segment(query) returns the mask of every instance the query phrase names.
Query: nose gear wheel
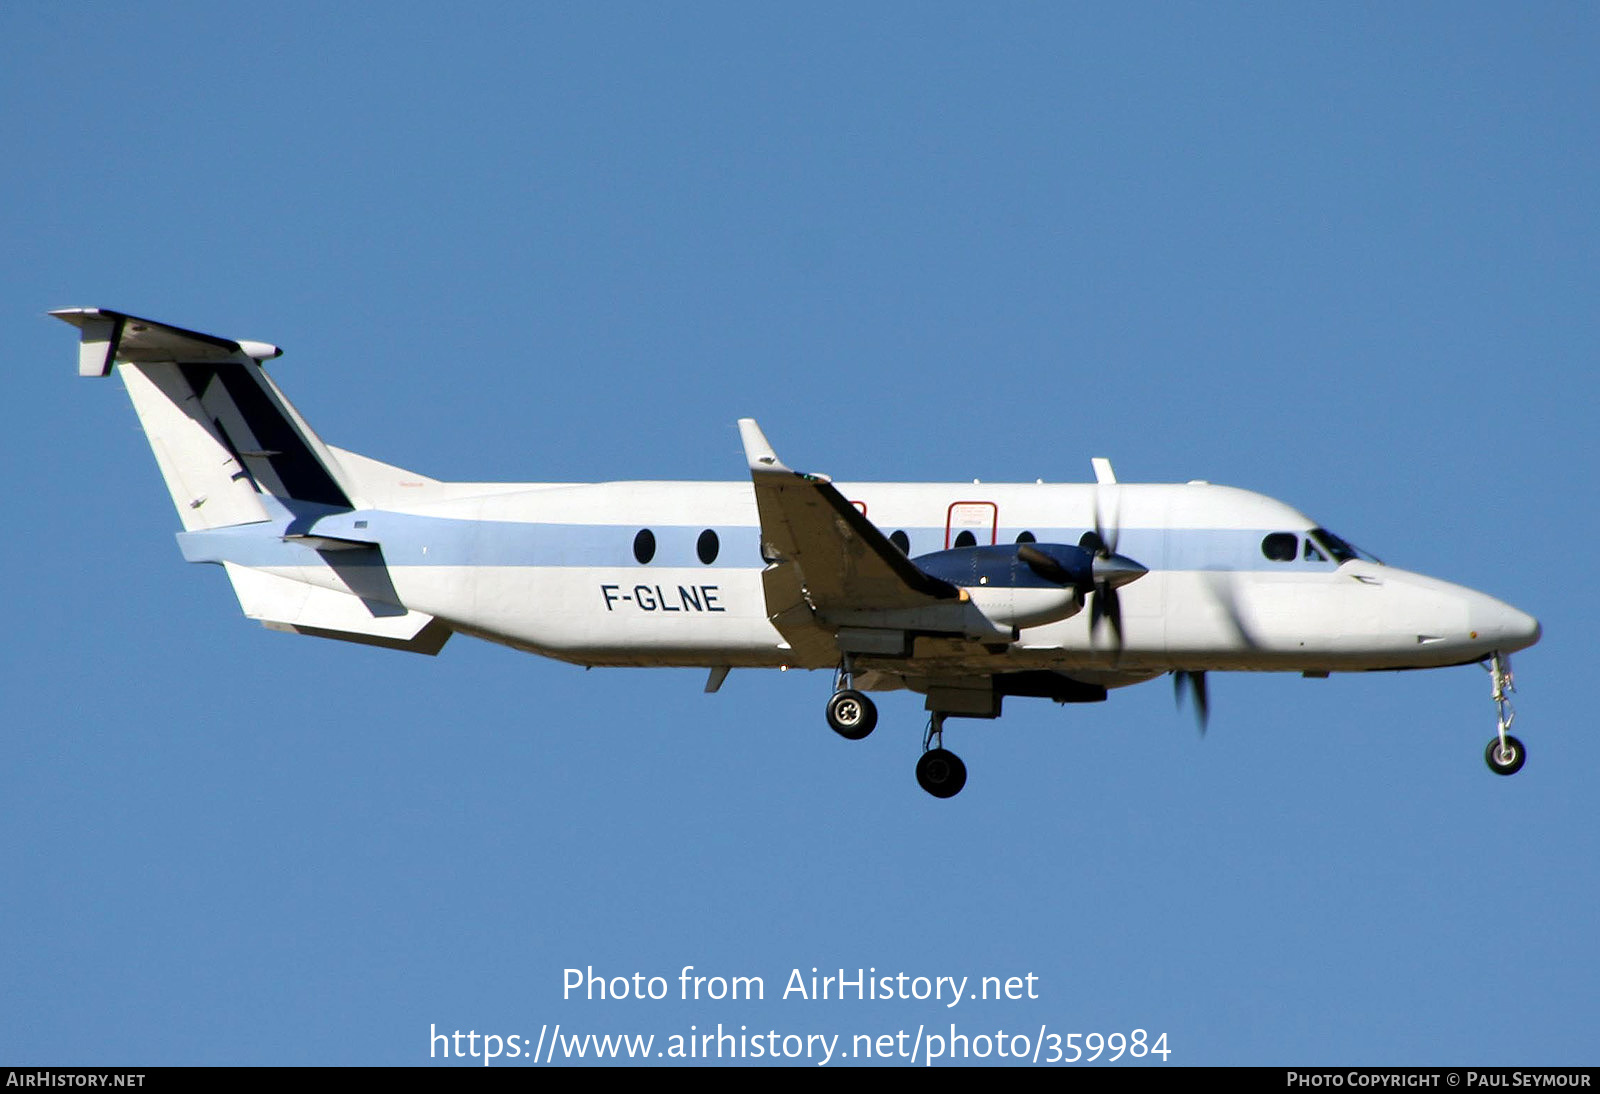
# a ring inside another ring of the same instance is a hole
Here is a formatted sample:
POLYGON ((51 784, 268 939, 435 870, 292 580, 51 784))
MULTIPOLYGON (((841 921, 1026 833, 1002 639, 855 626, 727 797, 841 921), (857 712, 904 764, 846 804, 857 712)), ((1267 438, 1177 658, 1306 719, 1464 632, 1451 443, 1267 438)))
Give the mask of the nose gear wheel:
POLYGON ((1498 734, 1489 743, 1485 751, 1485 759, 1489 769, 1497 775, 1510 776, 1521 770, 1526 760, 1526 750, 1521 741, 1507 732, 1515 720, 1515 712, 1508 697, 1515 689, 1509 657, 1498 652, 1491 657, 1488 667, 1492 681, 1492 697, 1497 709, 1498 734))

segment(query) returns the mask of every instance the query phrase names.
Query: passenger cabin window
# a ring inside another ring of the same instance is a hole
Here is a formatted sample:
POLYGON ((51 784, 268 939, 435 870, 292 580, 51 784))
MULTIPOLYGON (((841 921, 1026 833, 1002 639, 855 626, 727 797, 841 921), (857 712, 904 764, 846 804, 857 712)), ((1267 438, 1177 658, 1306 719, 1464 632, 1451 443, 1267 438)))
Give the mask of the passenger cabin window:
POLYGON ((1299 541, 1297 534, 1285 532, 1267 534, 1262 541, 1261 548, 1263 555, 1269 560, 1281 562, 1294 561, 1298 555, 1299 541))
POLYGON ((638 531, 633 544, 633 552, 636 559, 640 564, 648 564, 654 557, 656 550, 656 541, 652 532, 648 529, 638 531))
POLYGON ((696 548, 698 557, 703 564, 708 565, 714 562, 719 552, 719 539, 715 531, 708 529, 701 533, 698 538, 696 548))
POLYGON ((902 530, 897 530, 890 535, 889 539, 902 553, 909 554, 910 543, 908 535, 902 530))
POLYGON ((1032 543, 1036 543, 1036 536, 1030 531, 1022 531, 1017 535, 1016 540, 1017 544, 1032 543))
POLYGON ((971 530, 962 530, 956 537, 953 544, 954 548, 959 548, 972 547, 976 545, 976 538, 971 530))

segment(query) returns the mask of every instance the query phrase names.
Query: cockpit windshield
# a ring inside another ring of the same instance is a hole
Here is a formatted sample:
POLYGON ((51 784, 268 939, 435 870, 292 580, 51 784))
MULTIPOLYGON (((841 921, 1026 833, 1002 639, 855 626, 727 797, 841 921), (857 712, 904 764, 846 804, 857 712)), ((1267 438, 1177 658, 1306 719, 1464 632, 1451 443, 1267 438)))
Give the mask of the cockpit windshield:
POLYGON ((1360 549, 1325 529, 1317 528, 1307 533, 1309 540, 1313 540, 1338 562, 1342 563, 1355 559, 1360 559, 1377 564, 1382 565, 1382 561, 1374 556, 1360 549))

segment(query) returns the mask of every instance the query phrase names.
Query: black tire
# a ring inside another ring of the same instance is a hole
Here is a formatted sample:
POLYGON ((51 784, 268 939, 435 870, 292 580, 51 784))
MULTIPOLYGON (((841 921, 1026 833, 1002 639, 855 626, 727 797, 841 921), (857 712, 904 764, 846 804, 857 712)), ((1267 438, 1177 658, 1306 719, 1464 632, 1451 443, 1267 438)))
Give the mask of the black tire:
POLYGON ((923 753, 916 766, 916 774, 919 785, 928 793, 940 799, 953 797, 964 787, 967 777, 965 765, 957 755, 942 748, 936 748, 923 753))
POLYGON ((1522 769, 1526 760, 1526 750, 1521 741, 1513 736, 1507 735, 1506 742, 1509 757, 1502 757, 1500 753, 1500 739, 1498 735, 1489 742, 1485 752, 1485 760, 1490 770, 1498 775, 1507 776, 1515 774, 1522 769))
POLYGON ((875 705, 870 698, 858 691, 848 689, 835 692, 827 702, 826 715, 829 726, 842 737, 851 740, 859 740, 868 736, 876 726, 877 716, 875 705))

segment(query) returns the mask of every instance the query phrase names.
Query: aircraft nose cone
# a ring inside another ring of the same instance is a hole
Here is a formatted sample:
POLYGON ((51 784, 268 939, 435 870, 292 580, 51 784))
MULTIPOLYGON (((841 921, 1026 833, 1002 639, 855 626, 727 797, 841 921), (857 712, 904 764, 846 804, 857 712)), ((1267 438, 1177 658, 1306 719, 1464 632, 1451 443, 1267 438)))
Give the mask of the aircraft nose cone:
POLYGON ((1516 648, 1524 648, 1536 644, 1542 636, 1542 627, 1536 618, 1512 608, 1512 614, 1517 618, 1512 627, 1513 640, 1517 643, 1516 648))
POLYGON ((1535 645, 1543 634, 1538 619, 1507 604, 1485 597, 1483 603, 1475 605, 1471 614, 1472 626, 1479 639, 1491 641, 1500 652, 1509 653, 1535 645))

